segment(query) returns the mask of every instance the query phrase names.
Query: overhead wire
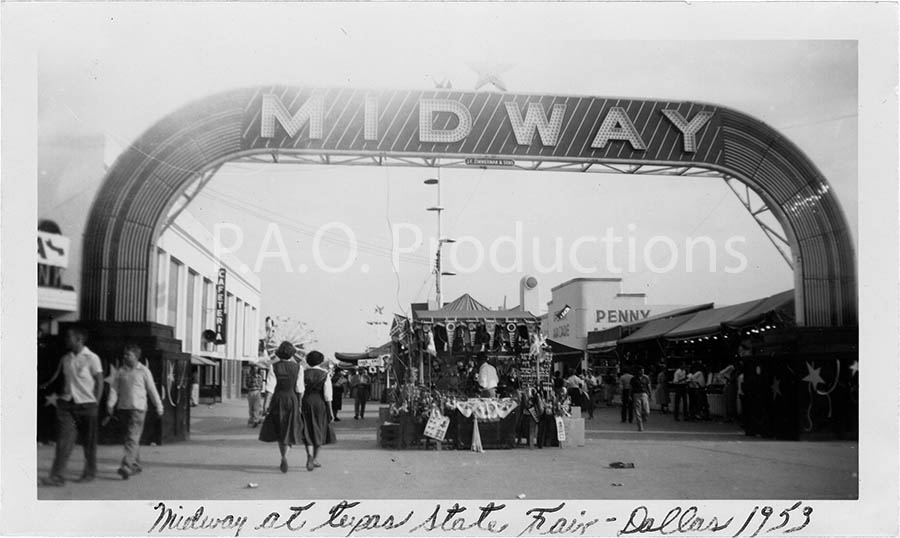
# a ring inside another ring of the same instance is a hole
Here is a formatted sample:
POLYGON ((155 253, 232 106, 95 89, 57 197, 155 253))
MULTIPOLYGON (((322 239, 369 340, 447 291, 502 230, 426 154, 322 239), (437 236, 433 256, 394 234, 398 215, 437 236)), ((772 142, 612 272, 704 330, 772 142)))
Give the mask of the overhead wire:
MULTIPOLYGON (((199 194, 213 200, 243 211, 262 220, 277 220, 301 234, 312 237, 319 235, 322 240, 332 245, 346 248, 350 247, 350 241, 335 236, 332 232, 319 234, 319 229, 314 226, 257 204, 237 199, 229 195, 207 187, 199 194)), ((393 258, 393 249, 365 240, 355 239, 357 249, 365 253, 384 258, 393 258)), ((400 256, 405 261, 422 265, 427 265, 428 261, 426 257, 403 252, 400 256)))

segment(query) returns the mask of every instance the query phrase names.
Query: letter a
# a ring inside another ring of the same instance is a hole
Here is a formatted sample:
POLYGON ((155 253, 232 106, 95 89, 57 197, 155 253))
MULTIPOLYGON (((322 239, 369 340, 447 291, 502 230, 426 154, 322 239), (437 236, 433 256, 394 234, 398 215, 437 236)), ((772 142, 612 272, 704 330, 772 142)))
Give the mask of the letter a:
POLYGON ((612 107, 603 122, 594 140, 591 145, 592 148, 604 148, 609 140, 625 140, 629 142, 634 150, 645 150, 646 146, 636 128, 628 117, 624 108, 620 107, 612 107))

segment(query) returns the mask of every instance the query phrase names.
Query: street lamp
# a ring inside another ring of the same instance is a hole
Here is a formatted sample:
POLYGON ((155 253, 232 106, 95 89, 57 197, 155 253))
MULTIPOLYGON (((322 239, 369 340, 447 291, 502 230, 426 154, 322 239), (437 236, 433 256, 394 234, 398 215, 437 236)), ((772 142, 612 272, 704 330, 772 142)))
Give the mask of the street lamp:
POLYGON ((436 278, 435 282, 436 300, 438 309, 443 307, 441 283, 441 276, 454 276, 455 273, 442 271, 441 264, 441 254, 443 245, 448 244, 455 243, 454 239, 441 237, 441 233, 442 213, 445 208, 441 204, 441 197, 440 180, 436 178, 431 178, 424 180, 424 184, 437 186, 437 198, 436 205, 426 208, 426 210, 437 214, 437 229, 438 245, 437 249, 434 273, 436 278))

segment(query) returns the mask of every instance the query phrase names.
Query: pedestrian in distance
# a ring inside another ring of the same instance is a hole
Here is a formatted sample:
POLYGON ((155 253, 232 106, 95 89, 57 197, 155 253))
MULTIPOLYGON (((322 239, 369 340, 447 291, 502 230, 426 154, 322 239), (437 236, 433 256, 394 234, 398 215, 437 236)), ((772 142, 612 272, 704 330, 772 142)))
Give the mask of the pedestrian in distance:
POLYGON ((268 410, 259 435, 259 440, 263 442, 277 442, 281 456, 280 469, 285 474, 288 470, 287 455, 293 445, 306 443, 300 400, 305 390, 304 373, 300 365, 293 358, 297 350, 291 342, 283 341, 275 352, 276 359, 269 367, 266 392, 271 394, 268 410))
POLYGON ((633 404, 631 400, 631 380, 633 376, 626 367, 622 367, 622 372, 623 372, 619 379, 619 383, 621 391, 621 422, 626 423, 626 417, 629 423, 633 423, 633 404))
POLYGON ((659 403, 662 414, 667 414, 669 406, 668 381, 665 363, 661 363, 659 367, 659 371, 657 375, 657 402, 659 403))
POLYGON ((91 482, 95 479, 98 418, 98 406, 103 390, 103 368, 99 357, 86 346, 87 336, 85 330, 80 327, 74 326, 66 330, 65 345, 69 351, 62 358, 54 375, 42 388, 48 386, 62 373, 63 379, 63 393, 57 399, 56 433, 57 437, 55 454, 50 474, 42 483, 47 486, 61 486, 65 484, 64 472, 77 438, 81 439, 85 462, 83 472, 77 483, 91 482))
POLYGON ((127 344, 124 349, 122 366, 117 372, 111 383, 107 401, 108 416, 104 421, 104 425, 118 408, 118 418, 125 427, 124 454, 117 473, 126 481, 130 476, 141 472, 140 455, 140 441, 144 428, 149 398, 158 416, 163 417, 164 408, 150 369, 140 362, 142 351, 137 344, 127 344))
POLYGON ((302 401, 302 412, 305 431, 304 439, 307 456, 307 470, 312 471, 316 468, 321 467, 318 458, 321 446, 336 442, 335 436, 332 424, 333 414, 331 403, 333 399, 331 377, 330 373, 323 367, 324 357, 322 353, 314 350, 309 353, 306 358, 309 367, 304 374, 305 389, 302 401))
POLYGON ((342 408, 342 404, 344 389, 348 383, 346 376, 339 370, 337 370, 334 375, 332 381, 332 391, 333 395, 332 404, 332 411, 334 418, 335 422, 342 420, 338 417, 338 413, 342 408))
POLYGON ((359 368, 356 372, 350 379, 350 384, 354 399, 354 420, 364 419, 366 403, 369 397, 370 379, 364 368, 359 368))
POLYGON ((635 374, 630 381, 631 393, 634 409, 634 414, 637 423, 638 431, 644 431, 644 423, 649 418, 650 408, 649 396, 652 390, 650 378, 646 375, 642 366, 639 366, 635 374))
POLYGON ((247 391, 248 411, 248 427, 255 428, 263 421, 263 378, 261 370, 257 365, 251 365, 248 372, 248 375, 245 381, 245 387, 247 391))
POLYGON ((191 390, 190 407, 196 407, 199 403, 199 394, 200 380, 199 367, 194 367, 191 378, 191 390))
POLYGON ((674 389, 674 420, 679 421, 679 417, 682 412, 686 421, 690 421, 691 417, 687 399, 688 385, 688 373, 684 362, 681 362, 679 366, 675 371, 673 375, 672 385, 674 389))

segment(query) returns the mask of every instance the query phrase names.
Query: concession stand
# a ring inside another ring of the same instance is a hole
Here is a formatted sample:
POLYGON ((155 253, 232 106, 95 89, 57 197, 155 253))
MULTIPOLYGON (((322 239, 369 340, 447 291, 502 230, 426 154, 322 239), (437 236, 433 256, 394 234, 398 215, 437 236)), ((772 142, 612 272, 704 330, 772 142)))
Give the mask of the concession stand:
POLYGON ((412 375, 396 375, 403 382, 390 391, 390 407, 384 411, 379 437, 382 446, 400 448, 435 445, 439 448, 514 448, 520 436, 527 437, 533 410, 526 394, 550 388, 550 367, 554 358, 549 343, 541 336, 539 318, 520 307, 509 309, 490 309, 466 293, 454 301, 436 310, 414 309, 411 320, 396 315, 391 332, 394 341, 393 356, 397 368, 412 375), (495 397, 481 397, 477 379, 481 365, 486 362, 495 368, 498 380, 495 397))

